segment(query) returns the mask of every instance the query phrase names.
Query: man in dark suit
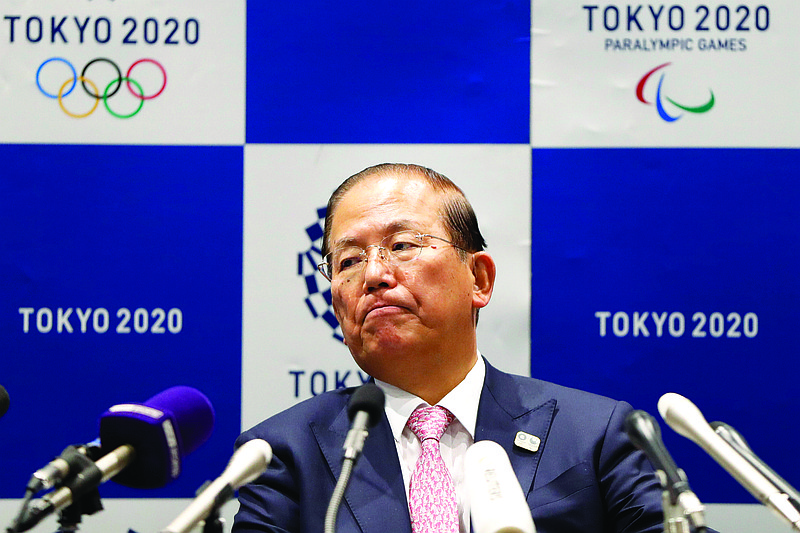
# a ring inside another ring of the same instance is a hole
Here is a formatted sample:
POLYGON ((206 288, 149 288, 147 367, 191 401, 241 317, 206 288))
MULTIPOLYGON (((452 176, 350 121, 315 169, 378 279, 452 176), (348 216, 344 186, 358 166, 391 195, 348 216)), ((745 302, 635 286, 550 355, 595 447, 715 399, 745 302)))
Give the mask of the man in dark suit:
MULTIPOLYGON (((489 303, 494 285, 495 264, 485 247, 473 210, 461 190, 443 175, 416 165, 387 164, 369 168, 347 179, 330 197, 326 220, 321 271, 331 282, 333 305, 348 347, 357 364, 387 393, 385 416, 371 432, 348 489, 337 522, 337 532, 422 531, 426 512, 408 495, 420 481, 421 439, 408 421, 421 410, 438 409, 448 415, 437 450, 453 511, 448 527, 438 525, 425 531, 470 531, 469 500, 464 482, 464 452, 474 441, 493 440, 506 449, 539 533, 650 532, 662 531, 661 490, 650 463, 631 445, 622 428, 629 404, 526 377, 509 375, 494 368, 478 353, 476 334, 478 310, 489 303)), ((236 444, 260 437, 273 445, 274 458, 266 473, 239 491, 240 508, 233 527, 233 532, 276 531, 321 532, 326 509, 342 467, 342 445, 349 426, 347 407, 352 388, 326 393, 301 403, 243 433, 236 444)))

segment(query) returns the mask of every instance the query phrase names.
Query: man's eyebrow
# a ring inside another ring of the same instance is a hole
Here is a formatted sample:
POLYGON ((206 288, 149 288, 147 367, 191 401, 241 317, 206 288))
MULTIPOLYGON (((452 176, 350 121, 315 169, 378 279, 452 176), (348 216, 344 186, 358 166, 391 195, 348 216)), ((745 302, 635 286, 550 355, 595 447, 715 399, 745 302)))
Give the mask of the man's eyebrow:
POLYGON ((357 239, 353 237, 343 237, 334 242, 330 247, 331 250, 338 248, 354 245, 357 239))
MULTIPOLYGON (((402 231, 411 230, 419 231, 417 222, 409 219, 402 219, 393 221, 383 227, 382 232, 384 236, 402 231)), ((359 241, 360 239, 354 236, 345 236, 333 242, 330 248, 332 249, 354 245, 359 245, 359 241)))
POLYGON ((409 230, 413 229, 417 229, 418 224, 416 222, 409 219, 403 219, 401 220, 397 220, 392 222, 385 227, 384 232, 387 235, 401 231, 409 230))

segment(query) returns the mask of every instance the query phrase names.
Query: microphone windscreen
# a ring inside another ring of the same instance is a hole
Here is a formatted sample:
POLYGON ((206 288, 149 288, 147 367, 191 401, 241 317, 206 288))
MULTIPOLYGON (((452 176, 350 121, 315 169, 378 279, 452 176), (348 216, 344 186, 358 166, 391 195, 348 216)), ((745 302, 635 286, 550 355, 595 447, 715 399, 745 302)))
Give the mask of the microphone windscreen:
POLYGON ((349 401, 347 410, 349 419, 353 420, 357 412, 362 411, 367 412, 369 419, 367 424, 371 427, 375 426, 381 418, 385 404, 385 397, 384 393, 378 386, 373 383, 367 383, 356 389, 349 401))
POLYGON ((147 400, 144 405, 158 409, 171 412, 175 419, 176 425, 180 439, 183 458, 192 452, 209 439, 213 429, 215 418, 214 409, 208 398, 196 389, 185 386, 175 386, 164 391, 147 400))
POLYGON ((0 384, 0 417, 2 417, 8 410, 10 403, 10 398, 8 393, 6 389, 0 384))
POLYGON ((103 453, 109 453, 120 446, 131 445, 136 453, 133 462, 112 479, 119 484, 135 488, 159 488, 180 476, 182 459, 201 445, 210 437, 214 422, 214 411, 208 398, 195 388, 179 386, 165 390, 141 404, 130 403, 112 406, 100 419, 100 437, 103 453))
POLYGON ((660 427, 651 415, 644 411, 638 410, 634 410, 627 415, 624 424, 627 433, 631 441, 637 448, 642 449, 647 445, 647 441, 659 440, 662 438, 661 434, 660 427))

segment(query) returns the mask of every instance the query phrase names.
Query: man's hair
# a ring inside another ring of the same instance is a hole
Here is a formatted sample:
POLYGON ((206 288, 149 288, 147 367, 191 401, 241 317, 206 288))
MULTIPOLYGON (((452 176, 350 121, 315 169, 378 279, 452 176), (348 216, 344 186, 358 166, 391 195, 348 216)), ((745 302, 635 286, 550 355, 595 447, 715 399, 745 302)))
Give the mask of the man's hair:
MULTIPOLYGON (((336 208, 347 192, 360 182, 368 178, 386 175, 395 175, 412 179, 420 176, 436 191, 441 193, 442 199, 440 209, 444 226, 451 241, 459 247, 469 252, 475 252, 484 250, 486 243, 480 231, 474 210, 461 189, 447 177, 431 169, 416 164, 384 163, 369 167, 347 178, 333 193, 328 201, 322 247, 323 256, 328 253, 332 219, 336 208)), ((459 250, 462 258, 466 259, 466 254, 459 250)))

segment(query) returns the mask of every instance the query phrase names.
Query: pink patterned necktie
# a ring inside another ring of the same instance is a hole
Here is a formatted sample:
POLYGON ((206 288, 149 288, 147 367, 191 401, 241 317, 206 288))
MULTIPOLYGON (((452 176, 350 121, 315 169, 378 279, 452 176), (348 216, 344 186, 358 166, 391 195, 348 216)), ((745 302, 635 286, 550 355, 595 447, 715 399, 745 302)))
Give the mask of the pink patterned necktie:
POLYGON ((439 441, 448 426, 455 418, 447 409, 439 406, 417 408, 409 418, 407 425, 421 442, 422 451, 411 478, 409 492, 409 506, 413 533, 459 533, 459 520, 456 496, 453 481, 441 455, 439 441))

